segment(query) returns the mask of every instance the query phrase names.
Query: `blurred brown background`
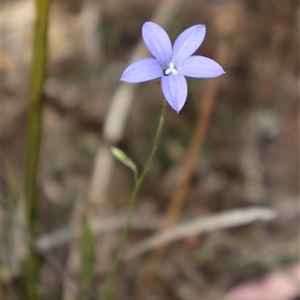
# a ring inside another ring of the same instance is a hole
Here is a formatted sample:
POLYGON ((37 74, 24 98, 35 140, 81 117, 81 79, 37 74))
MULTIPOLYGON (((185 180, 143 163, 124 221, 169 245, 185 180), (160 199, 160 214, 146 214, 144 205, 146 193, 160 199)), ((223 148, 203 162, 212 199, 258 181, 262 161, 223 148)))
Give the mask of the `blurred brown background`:
MULTIPOLYGON (((285 268, 296 263, 299 257, 299 7, 298 1, 185 0, 175 2, 165 11, 167 24, 163 25, 173 41, 180 32, 195 24, 206 24, 206 39, 196 53, 217 60, 218 49, 224 44, 230 49, 222 65, 226 72, 221 79, 205 139, 178 222, 231 209, 257 206, 273 208, 277 214, 277 219, 185 238, 172 243, 168 249, 144 299, 220 299, 234 286, 244 281, 255 279, 274 270, 285 268)), ((115 93, 120 87, 119 79, 141 37, 141 28, 144 22, 153 19, 153 15, 161 9, 164 1, 118 0, 66 0, 52 2, 49 35, 49 51, 43 122, 43 131, 39 178, 39 231, 41 236, 63 228, 75 226, 81 215, 86 214, 95 216, 115 216, 126 213, 133 185, 132 173, 117 162, 107 171, 107 166, 96 167, 96 158, 109 142, 116 142, 141 168, 149 155, 163 100, 160 85, 155 81, 135 85, 132 95, 133 105, 129 105, 121 136, 114 141, 104 134, 104 127, 115 93), (90 201, 89 196, 95 185, 101 187, 101 199, 90 201), (102 179, 97 183, 95 170, 102 179), (101 186, 106 179, 107 185, 101 186)), ((26 136, 26 111, 29 89, 32 27, 34 18, 33 0, 9 0, 2 3, 2 32, 1 97, 2 197, 3 213, 10 216, 3 221, 1 275, 2 287, 7 299, 22 299, 19 289, 23 252, 22 226, 23 216, 22 194, 26 136)), ((139 195, 136 212, 157 217, 164 215, 179 178, 182 165, 194 130, 201 101, 209 80, 188 79, 189 92, 186 104, 178 115, 168 107, 163 136, 158 154, 139 195)), ((114 283, 117 288, 112 292, 112 299, 134 299, 136 280, 148 255, 143 253, 132 261, 122 263, 114 283)), ((95 243, 101 241, 97 247, 94 279, 91 290, 97 291, 101 286, 121 232, 119 228, 108 234, 95 234, 95 243)), ((68 290, 68 283, 58 276, 48 262, 42 259, 41 278, 43 299, 76 299, 76 292, 68 290)), ((76 251, 76 242, 72 239, 50 250, 62 267, 70 272, 70 258, 76 251)), ((127 245, 133 245, 154 233, 156 227, 145 229, 137 227, 130 234, 127 245)), ((71 272, 76 279, 76 263, 71 263, 74 268, 71 272)))

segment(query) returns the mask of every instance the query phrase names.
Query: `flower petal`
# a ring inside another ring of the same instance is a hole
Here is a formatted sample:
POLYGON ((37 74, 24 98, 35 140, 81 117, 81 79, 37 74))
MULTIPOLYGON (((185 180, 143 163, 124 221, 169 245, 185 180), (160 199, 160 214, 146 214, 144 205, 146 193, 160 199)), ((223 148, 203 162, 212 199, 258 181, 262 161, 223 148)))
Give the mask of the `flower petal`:
POLYGON ((146 45, 149 50, 153 55, 160 63, 162 67, 171 60, 172 56, 172 46, 168 35, 164 29, 158 25, 152 22, 147 22, 143 24, 142 32, 143 38, 146 45))
POLYGON ((185 103, 187 96, 187 84, 186 80, 184 76, 179 74, 180 75, 172 76, 163 76, 161 79, 161 84, 163 93, 166 99, 172 108, 178 113, 182 108, 185 103))
POLYGON ((179 63, 183 63, 186 58, 187 58, 195 52, 199 47, 203 41, 206 31, 205 25, 195 25, 187 29, 180 34, 177 38, 174 43, 173 52, 173 58, 174 62, 179 63))
POLYGON ((154 79, 163 76, 163 72, 161 67, 158 61, 154 58, 143 58, 133 63, 125 69, 120 79, 122 81, 133 83, 142 82, 154 79))
POLYGON ((221 66, 218 63, 211 59, 203 56, 191 56, 185 60, 181 68, 180 73, 185 76, 199 78, 210 78, 218 76, 224 74, 225 72, 221 66))

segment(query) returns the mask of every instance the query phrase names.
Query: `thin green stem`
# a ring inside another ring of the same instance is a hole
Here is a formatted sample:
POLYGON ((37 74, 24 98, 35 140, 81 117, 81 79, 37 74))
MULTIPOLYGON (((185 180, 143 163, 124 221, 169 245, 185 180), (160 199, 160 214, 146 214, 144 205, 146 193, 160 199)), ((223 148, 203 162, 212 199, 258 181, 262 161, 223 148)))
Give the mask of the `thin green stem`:
MULTIPOLYGON (((82 286, 86 289, 90 288, 93 277, 94 255, 94 246, 93 237, 88 220, 89 219, 85 216, 84 216, 82 221, 81 228, 81 236, 80 245, 81 247, 80 252, 81 256, 80 277, 80 282, 82 286)), ((83 294, 78 297, 79 300, 87 300, 91 298, 87 295, 83 295, 83 294)))
POLYGON ((125 227, 123 233, 116 255, 111 266, 101 294, 100 300, 106 300, 108 296, 112 283, 114 276, 120 260, 121 255, 123 251, 128 233, 131 222, 132 217, 138 193, 145 178, 150 168, 153 161, 155 155, 157 151, 161 135, 165 116, 166 108, 166 100, 164 102, 158 125, 154 142, 150 155, 144 168, 142 172, 138 177, 135 183, 135 186, 132 195, 129 208, 127 222, 125 227))
MULTIPOLYGON (((27 132, 26 174, 25 175, 25 193, 27 204, 27 216, 28 230, 31 236, 35 236, 36 230, 37 191, 36 188, 39 156, 41 131, 42 111, 42 94, 45 77, 47 50, 47 33, 49 14, 49 6, 50 0, 35 0, 36 14, 36 20, 34 28, 33 49, 32 69, 31 78, 31 92, 29 100, 28 125, 27 132)), ((28 246, 28 255, 26 263, 25 275, 27 299, 34 300, 38 299, 38 256, 34 247, 30 243, 28 246)))

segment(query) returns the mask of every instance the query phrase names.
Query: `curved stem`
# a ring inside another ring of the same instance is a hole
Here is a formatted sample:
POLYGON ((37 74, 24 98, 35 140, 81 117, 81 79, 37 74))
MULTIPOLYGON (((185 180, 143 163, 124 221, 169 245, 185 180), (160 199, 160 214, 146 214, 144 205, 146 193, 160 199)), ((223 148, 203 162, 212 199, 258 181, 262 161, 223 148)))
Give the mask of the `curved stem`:
POLYGON ((142 173, 138 177, 136 181, 134 189, 132 195, 129 208, 127 222, 125 227, 123 233, 116 255, 113 262, 111 266, 106 280, 101 295, 100 299, 103 300, 107 299, 115 273, 119 263, 121 255, 123 251, 128 233, 133 213, 137 197, 137 195, 153 161, 155 155, 157 151, 162 131, 164 120, 166 109, 166 101, 164 101, 163 107, 161 113, 157 130, 152 150, 145 166, 142 173))

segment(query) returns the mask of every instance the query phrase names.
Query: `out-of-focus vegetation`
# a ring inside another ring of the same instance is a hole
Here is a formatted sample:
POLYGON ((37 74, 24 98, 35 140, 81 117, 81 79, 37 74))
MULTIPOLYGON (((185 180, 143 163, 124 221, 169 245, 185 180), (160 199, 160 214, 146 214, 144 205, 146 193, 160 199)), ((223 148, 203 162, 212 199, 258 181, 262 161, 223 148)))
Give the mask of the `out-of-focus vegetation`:
MULTIPOLYGON (((151 19, 164 1, 116 0, 101 0, 53 1, 51 5, 49 35, 49 51, 44 97, 42 140, 38 178, 37 237, 26 234, 24 199, 26 129, 31 67, 34 12, 34 2, 30 0, 3 1, 2 7, 1 122, 2 169, 1 210, 2 237, 1 250, 1 291, 5 299, 23 299, 23 268, 27 241, 37 242, 41 264, 38 274, 41 299, 93 299, 91 295, 99 295, 109 267, 118 244, 134 181, 132 172, 119 163, 115 163, 103 196, 95 202, 89 200, 90 190, 95 183, 102 187, 104 180, 94 182, 96 165, 100 163, 100 177, 107 171, 108 160, 96 160, 99 150, 115 142, 104 137, 104 126, 115 92, 119 86, 119 78, 141 37, 140 31, 143 23, 151 19), (90 220, 106 220, 103 224, 89 225, 81 222, 85 217, 90 220), (86 270, 82 265, 85 253, 88 257, 86 270), (60 235, 53 235, 58 230, 60 235)), ((207 34, 203 44, 196 53, 215 59, 221 44, 226 43, 230 50, 223 67, 227 72, 221 79, 212 115, 178 223, 232 209, 256 206, 270 207, 276 211, 277 218, 269 222, 261 222, 184 238, 170 244, 146 293, 145 299, 200 299, 221 299, 234 286, 244 281, 256 279, 265 274, 295 264, 299 257, 299 8, 298 1, 186 0, 180 3, 166 28, 173 40, 182 30, 197 23, 206 24, 207 34)), ((194 131, 199 109, 208 80, 188 79, 189 93, 186 105, 178 115, 168 107, 160 150, 138 197, 136 212, 140 217, 131 230, 127 244, 128 250, 156 232, 158 222, 165 214, 181 175, 181 168, 194 131), (156 218, 153 223, 146 218, 156 218)), ((122 149, 141 169, 150 152, 163 100, 160 85, 155 81, 137 85, 123 136, 115 146, 122 149)), ((135 299, 138 279, 147 260, 149 251, 129 261, 123 261, 117 273, 112 291, 112 299, 135 299)))

